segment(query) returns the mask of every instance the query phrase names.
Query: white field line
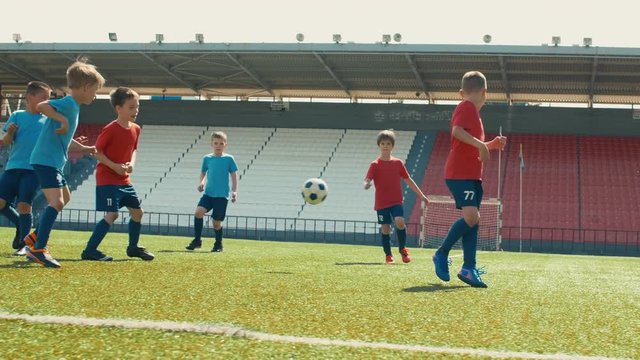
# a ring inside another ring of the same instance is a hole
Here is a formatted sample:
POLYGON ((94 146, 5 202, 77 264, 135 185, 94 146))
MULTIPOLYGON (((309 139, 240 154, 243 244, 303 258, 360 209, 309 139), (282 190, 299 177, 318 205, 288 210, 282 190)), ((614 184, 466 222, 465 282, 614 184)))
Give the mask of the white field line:
POLYGON ((500 359, 543 359, 578 360, 611 359, 613 358, 573 355, 569 354, 545 354, 489 350, 469 348, 456 348, 416 345, 410 345, 376 342, 369 342, 353 340, 343 340, 323 338, 279 335, 246 330, 238 327, 222 325, 211 325, 182 322, 143 320, 119 319, 105 319, 74 316, 33 315, 8 313, 0 311, 0 319, 7 320, 17 320, 36 323, 70 325, 81 326, 104 327, 186 332, 211 334, 255 340, 312 345, 397 350, 413 352, 475 356, 481 356, 500 359))

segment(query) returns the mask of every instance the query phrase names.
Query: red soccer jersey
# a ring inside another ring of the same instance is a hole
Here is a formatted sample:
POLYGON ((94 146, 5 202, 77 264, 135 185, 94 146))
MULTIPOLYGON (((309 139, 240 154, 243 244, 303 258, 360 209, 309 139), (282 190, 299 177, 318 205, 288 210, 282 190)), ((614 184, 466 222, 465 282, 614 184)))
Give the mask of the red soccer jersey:
MULTIPOLYGON (((445 168, 445 179, 452 179, 481 180, 483 167, 483 163, 479 159, 479 150, 473 146, 464 143, 451 135, 451 148, 447 160, 445 168)), ((473 103, 465 100, 458 105, 455 109, 451 123, 451 132, 454 126, 458 126, 462 128, 472 136, 484 142, 485 136, 482 121, 478 111, 473 103)))
MULTIPOLYGON (((133 153, 137 148, 140 131, 140 126, 132 122, 130 129, 123 128, 115 119, 103 128, 97 140, 96 145, 97 150, 101 152, 110 160, 116 163, 125 163, 131 161, 133 153)), ((96 178, 96 183, 98 186, 105 185, 127 185, 131 184, 129 174, 121 175, 118 174, 104 164, 100 163, 97 165, 96 178)))
POLYGON ((403 202, 403 197, 401 183, 401 179, 408 179, 409 175, 403 161, 394 157, 387 161, 378 158, 371 163, 365 179, 372 179, 375 186, 375 202, 374 209, 378 210, 390 207, 396 205, 401 205, 403 202))

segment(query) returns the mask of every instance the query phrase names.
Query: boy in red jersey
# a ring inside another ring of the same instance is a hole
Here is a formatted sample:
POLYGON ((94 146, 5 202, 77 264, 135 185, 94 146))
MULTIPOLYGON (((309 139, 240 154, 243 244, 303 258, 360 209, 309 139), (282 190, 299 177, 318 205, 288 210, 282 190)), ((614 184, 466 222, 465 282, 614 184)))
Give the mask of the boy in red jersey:
POLYGON ((462 210, 462 217, 453 223, 441 246, 433 257, 436 274, 442 281, 449 281, 448 256, 451 249, 458 239, 462 238, 464 262, 457 278, 473 287, 488 287, 479 276, 483 273, 476 268, 476 255, 480 215, 479 210, 483 195, 482 180, 483 163, 490 158, 490 150, 503 150, 506 143, 506 137, 499 136, 486 143, 483 125, 479 113, 486 101, 487 85, 485 76, 477 71, 470 71, 463 76, 460 94, 463 100, 457 107, 454 112, 451 123, 452 144, 445 168, 445 181, 456 202, 456 207, 462 210))
POLYGON ((375 208, 378 218, 378 222, 381 226, 382 238, 382 244, 386 257, 386 263, 395 263, 391 250, 390 234, 391 230, 391 224, 395 223, 399 249, 403 262, 407 263, 411 261, 406 245, 406 229, 403 214, 403 197, 401 183, 402 178, 407 184, 425 203, 427 198, 409 175, 403 161, 390 155, 396 140, 394 132, 390 130, 385 130, 378 133, 377 142, 381 155, 371 163, 364 181, 365 190, 370 189, 372 180, 375 185, 375 208))
POLYGON ((99 161, 96 173, 96 210, 105 212, 104 219, 98 222, 81 256, 82 260, 109 261, 114 259, 99 251, 98 247, 108 232, 110 227, 118 217, 118 212, 121 207, 127 207, 130 213, 129 230, 129 245, 126 252, 129 257, 138 257, 144 260, 153 260, 155 256, 144 248, 138 246, 143 212, 140 201, 130 180, 129 174, 133 171, 136 157, 136 151, 141 130, 139 125, 135 124, 139 109, 139 95, 130 88, 119 87, 111 92, 110 97, 111 103, 117 114, 117 119, 105 126, 98 137, 96 147, 98 152, 95 156, 99 161))

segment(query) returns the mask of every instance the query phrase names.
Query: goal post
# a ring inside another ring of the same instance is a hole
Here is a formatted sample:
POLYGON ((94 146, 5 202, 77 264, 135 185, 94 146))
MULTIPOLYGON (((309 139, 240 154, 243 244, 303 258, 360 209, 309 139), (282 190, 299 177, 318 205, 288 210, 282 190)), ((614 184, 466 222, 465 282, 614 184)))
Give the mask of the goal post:
MULTIPOLYGON (((461 210, 456 209, 454 199, 449 196, 440 196, 428 195, 429 202, 425 207, 425 203, 422 204, 421 229, 419 241, 420 247, 435 248, 439 247, 454 221, 458 220, 462 215, 461 210)), ((499 250, 501 243, 502 204, 497 198, 484 198, 481 204, 480 212, 481 216, 480 225, 478 236, 478 250, 499 250)), ((461 248, 461 239, 455 244, 454 248, 461 248)))

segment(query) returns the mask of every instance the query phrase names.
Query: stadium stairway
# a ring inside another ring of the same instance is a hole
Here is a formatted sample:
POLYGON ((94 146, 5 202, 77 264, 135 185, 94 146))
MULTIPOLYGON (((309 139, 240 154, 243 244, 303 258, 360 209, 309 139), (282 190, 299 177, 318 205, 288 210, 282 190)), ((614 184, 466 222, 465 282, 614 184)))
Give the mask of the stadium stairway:
MULTIPOLYGON (((414 140, 406 160, 405 164, 410 175, 419 186, 422 184, 426 168, 428 164, 431 152, 435 143, 436 133, 422 130, 417 132, 414 140)), ((409 222, 413 217, 413 213, 417 208, 420 213, 421 201, 417 201, 417 195, 405 184, 403 184, 404 196, 405 219, 409 222)), ((426 195, 426 189, 421 188, 426 195)))

